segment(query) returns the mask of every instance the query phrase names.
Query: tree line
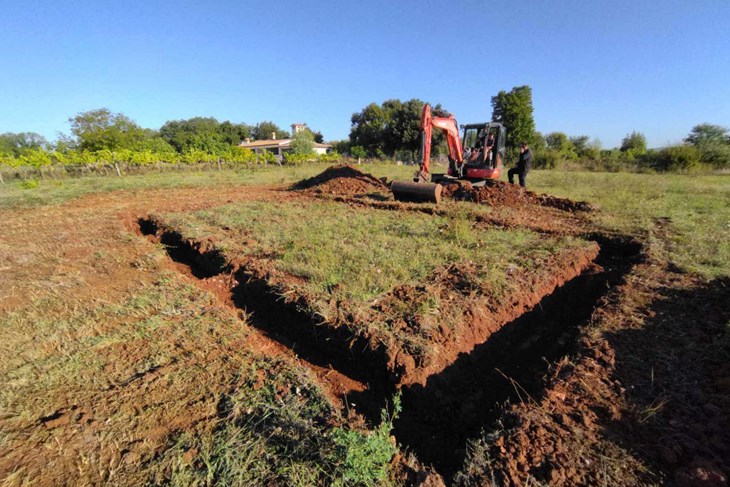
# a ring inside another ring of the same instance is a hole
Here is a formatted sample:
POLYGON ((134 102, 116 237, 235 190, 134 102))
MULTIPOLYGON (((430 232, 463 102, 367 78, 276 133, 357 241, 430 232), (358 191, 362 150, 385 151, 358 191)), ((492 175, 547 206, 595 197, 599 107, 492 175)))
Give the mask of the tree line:
MULTIPOLYGON (((56 164, 68 165, 105 163, 110 164, 121 162, 139 165, 161 162, 178 163, 213 162, 221 160, 236 163, 271 162, 275 160, 273 154, 267 153, 259 155, 238 146, 244 139, 259 140, 288 138, 290 134, 269 120, 252 125, 227 121, 220 122, 212 117, 194 117, 189 119, 168 121, 157 130, 144 128, 122 113, 113 113, 107 107, 79 113, 70 118, 71 135, 61 135, 52 143, 39 134, 30 132, 0 134, 0 163, 9 166, 25 166, 38 167, 56 164)), ((296 135, 292 144, 295 153, 300 156, 312 154, 313 142, 323 142, 322 133, 306 128, 296 135)))
MULTIPOLYGON (((40 135, 32 132, 0 134, 0 165, 40 167, 55 164, 114 164, 119 161, 139 166, 158 162, 187 163, 224 161, 234 163, 274 162, 276 158, 271 153, 257 154, 237 146, 242 140, 286 139, 290 134, 269 120, 252 125, 201 117, 169 121, 157 130, 143 128, 127 116, 102 108, 80 113, 69 119, 72 135, 61 135, 52 144, 40 135)), ((645 134, 635 131, 626 135, 618 148, 604 149, 599 141, 586 135, 571 135, 557 131, 543 134, 535 129, 531 86, 518 86, 509 91, 502 90, 491 98, 491 119, 506 126, 508 160, 516 160, 518 143, 527 142, 532 149, 534 165, 539 168, 552 168, 571 165, 598 170, 647 169, 666 171, 684 171, 703 166, 719 169, 730 168, 730 136, 727 128, 707 123, 695 125, 682 143, 659 149, 647 149, 645 134)), ((421 142, 420 119, 424 101, 415 98, 405 101, 390 99, 380 104, 371 103, 351 116, 349 138, 335 143, 337 152, 359 158, 418 160, 421 142)), ((313 160, 313 143, 323 141, 322 134, 307 128, 295 135, 287 161, 297 163, 313 160)), ((434 131, 433 154, 437 156, 447 152, 444 136, 438 131, 434 131)), ((434 116, 448 116, 449 112, 439 103, 431 103, 434 116)), ((336 153, 327 160, 340 159, 336 153)))
MULTIPOLYGON (((503 124, 507 129, 507 148, 508 160, 516 160, 520 142, 527 142, 532 149, 534 165, 540 168, 553 168, 570 164, 590 169, 613 171, 623 169, 649 169, 663 171, 682 171, 704 166, 719 169, 730 168, 730 136, 727 128, 707 123, 694 126, 682 143, 659 149, 648 149, 644 133, 633 131, 624 137, 620 146, 613 149, 602 149, 601 142, 586 135, 571 136, 559 131, 543 134, 536 130, 531 86, 517 86, 509 91, 502 90, 491 98, 491 120, 503 124)), ((424 102, 418 99, 404 101, 392 99, 379 104, 372 103, 352 115, 349 139, 338 142, 338 149, 355 157, 392 158, 406 158, 417 161, 420 148, 420 116, 424 102)), ((434 154, 445 153, 446 148, 440 133, 434 131, 434 154)), ((435 116, 448 116, 449 112, 438 103, 433 110, 435 116)))

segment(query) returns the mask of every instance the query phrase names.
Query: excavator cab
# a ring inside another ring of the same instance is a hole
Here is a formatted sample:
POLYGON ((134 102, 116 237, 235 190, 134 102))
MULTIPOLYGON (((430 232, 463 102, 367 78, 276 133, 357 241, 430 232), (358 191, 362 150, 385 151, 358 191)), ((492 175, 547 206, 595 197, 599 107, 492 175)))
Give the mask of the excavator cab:
POLYGON ((506 129, 502 124, 495 122, 461 125, 463 130, 464 166, 461 170, 461 174, 448 174, 452 176, 459 176, 477 183, 483 180, 499 178, 504 164, 506 136, 506 129))

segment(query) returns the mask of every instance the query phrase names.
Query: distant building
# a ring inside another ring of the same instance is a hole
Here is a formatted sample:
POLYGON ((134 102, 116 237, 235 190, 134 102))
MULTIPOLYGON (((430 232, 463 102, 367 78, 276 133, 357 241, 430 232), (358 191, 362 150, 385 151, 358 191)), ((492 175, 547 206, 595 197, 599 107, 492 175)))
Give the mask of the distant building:
MULTIPOLYGON (((250 139, 245 140, 238 146, 250 149, 257 153, 262 153, 266 151, 273 153, 281 161, 285 153, 291 150, 292 138, 282 139, 276 139, 276 133, 271 133, 271 139, 267 140, 250 141, 250 139)), ((316 154, 326 154, 328 150, 332 149, 331 144, 315 143, 313 145, 313 149, 316 154)), ((291 125, 292 131, 292 136, 307 128, 306 123, 296 123, 291 125)))

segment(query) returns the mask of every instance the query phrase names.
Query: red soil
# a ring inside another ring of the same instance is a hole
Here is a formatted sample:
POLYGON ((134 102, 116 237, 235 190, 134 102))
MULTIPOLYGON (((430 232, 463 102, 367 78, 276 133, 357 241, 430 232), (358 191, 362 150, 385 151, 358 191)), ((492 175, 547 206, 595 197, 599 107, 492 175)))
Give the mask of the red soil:
POLYGON ((363 172, 351 165, 343 164, 330 167, 317 176, 300 181, 291 187, 295 190, 308 190, 319 193, 345 195, 365 194, 380 191, 387 191, 387 187, 383 181, 369 174, 363 172))
POLYGON ((499 181, 488 181, 486 185, 475 189, 470 183, 466 182, 451 183, 445 186, 441 195, 492 206, 522 207, 528 205, 536 205, 556 208, 567 212, 586 211, 593 211, 594 209, 589 203, 581 201, 575 201, 544 194, 539 195, 515 185, 499 181))

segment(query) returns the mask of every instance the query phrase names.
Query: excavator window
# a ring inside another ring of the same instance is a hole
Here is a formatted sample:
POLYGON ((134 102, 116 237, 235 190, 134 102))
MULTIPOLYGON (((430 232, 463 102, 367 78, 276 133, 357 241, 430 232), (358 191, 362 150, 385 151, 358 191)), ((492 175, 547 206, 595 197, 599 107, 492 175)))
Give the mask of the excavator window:
POLYGON ((466 149, 470 149, 475 148, 477 144, 479 128, 466 128, 464 135, 463 147, 466 149))

